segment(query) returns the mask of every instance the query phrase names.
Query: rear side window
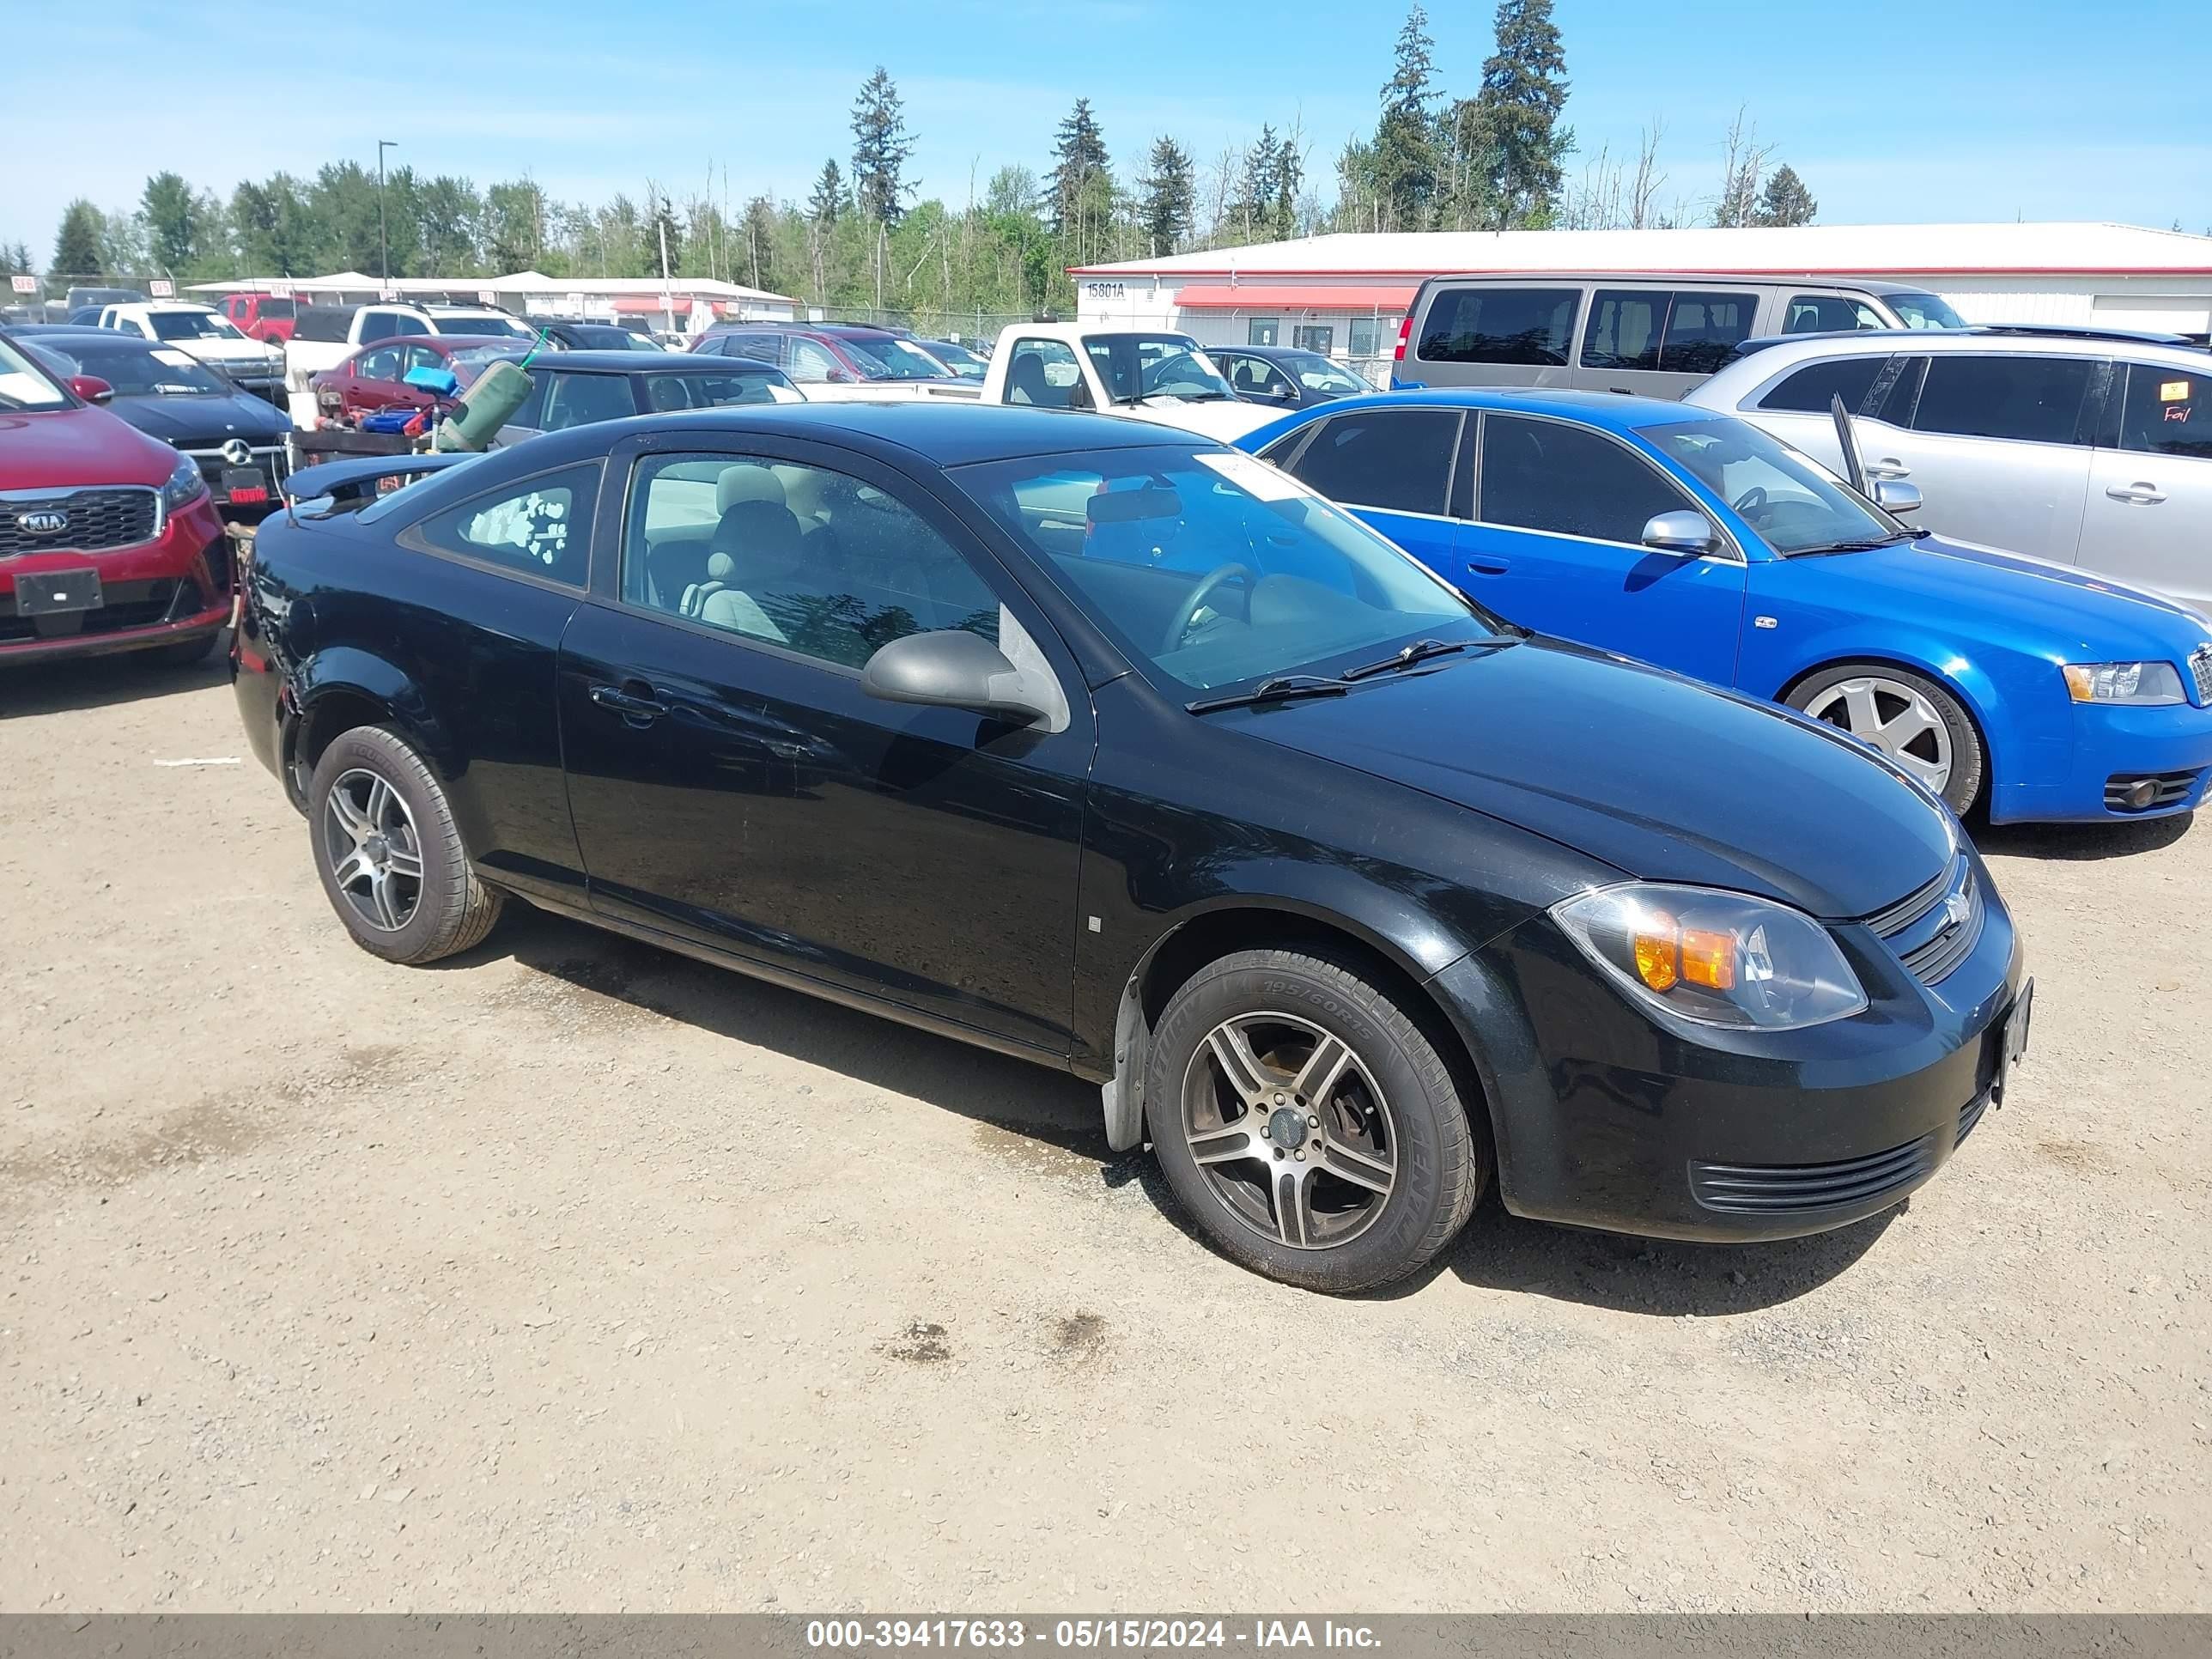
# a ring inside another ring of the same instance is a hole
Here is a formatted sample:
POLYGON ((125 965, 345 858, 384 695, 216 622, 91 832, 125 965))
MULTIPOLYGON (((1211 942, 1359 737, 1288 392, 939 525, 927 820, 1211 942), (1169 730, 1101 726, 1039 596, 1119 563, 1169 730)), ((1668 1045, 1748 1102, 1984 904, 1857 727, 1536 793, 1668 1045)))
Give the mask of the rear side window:
POLYGON ((2025 356, 1979 356, 1947 355, 1931 356, 1912 425, 1918 431, 2047 443, 2076 443, 2080 415, 2096 362, 2087 357, 2050 358, 2025 356))
POLYGON ((1435 295, 1421 326, 1415 355, 1428 362, 1546 366, 1566 365, 1581 293, 1577 289, 1447 289, 1435 295))
POLYGON ((2177 457, 2212 459, 2212 374, 2137 363, 2129 366, 2127 390, 2123 405, 2119 443, 2122 449, 2177 457))
POLYGON ((1659 514, 1695 507, 1689 497, 1625 445, 1603 434, 1568 424, 1490 413, 1484 417, 1479 477, 1480 516, 1485 522, 1598 540, 1639 545, 1647 520, 1659 514))
POLYGON ((1752 294, 1616 290, 1601 290, 1595 295, 1581 357, 1583 366, 1600 368, 1710 374, 1723 365, 1737 343, 1748 337, 1757 313, 1758 296, 1752 294))
POLYGON ((1871 306, 1860 300, 1835 295, 1794 295, 1786 301, 1783 333, 1852 331, 1887 327, 1887 322, 1871 306))
POLYGON ((586 464, 545 474, 431 516, 414 527, 409 535, 432 549, 479 562, 581 587, 588 569, 588 534, 599 468, 586 464))
POLYGON ((1830 413, 1832 398, 1841 395, 1846 410, 1857 412, 1888 358, 1881 355, 1867 355, 1806 364, 1771 387, 1755 406, 1763 410, 1830 413))
POLYGON ((551 374, 539 428, 546 432, 628 417, 638 412, 629 379, 623 375, 572 372, 551 374))
POLYGON ((400 375, 401 347, 384 346, 364 352, 356 361, 356 375, 361 379, 381 381, 397 380, 400 375))
POLYGON ((1336 416, 1324 422, 1287 470, 1318 493, 1339 503, 1385 510, 1444 514, 1462 417, 1454 410, 1380 409, 1336 416))

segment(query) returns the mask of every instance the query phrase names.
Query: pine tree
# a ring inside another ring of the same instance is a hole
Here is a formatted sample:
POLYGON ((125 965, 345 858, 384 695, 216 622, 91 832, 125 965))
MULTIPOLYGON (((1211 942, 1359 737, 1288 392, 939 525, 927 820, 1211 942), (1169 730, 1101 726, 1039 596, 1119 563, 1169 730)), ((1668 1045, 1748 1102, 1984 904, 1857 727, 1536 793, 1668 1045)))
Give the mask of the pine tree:
POLYGON ((1754 225, 1771 227, 1799 226, 1814 222, 1819 205, 1792 167, 1784 163, 1769 178, 1748 222, 1754 225))
POLYGON ((1280 149, 1271 124, 1264 124, 1255 142, 1245 151, 1231 216, 1235 234, 1247 242, 1273 238, 1277 166, 1280 149))
POLYGON ((826 160, 809 199, 808 216, 816 225, 824 227, 834 226, 846 203, 844 181, 836 161, 826 160))
POLYGON ((81 197, 69 203, 59 225, 52 270, 54 274, 70 276, 98 276, 104 274, 100 250, 104 222, 98 208, 81 197))
POLYGON ((1274 235, 1282 238, 1294 237, 1298 232, 1298 196, 1304 182, 1304 159, 1292 136, 1285 135, 1278 145, 1273 166, 1271 208, 1274 235))
POLYGON ((1101 185, 1110 210, 1111 181, 1108 153, 1087 98, 1078 98, 1072 112, 1058 127, 1054 149, 1055 164, 1048 180, 1049 224, 1054 236, 1075 236, 1079 260, 1088 228, 1099 222, 1101 185))
POLYGON ((1382 107, 1370 158, 1383 228, 1417 229, 1427 228, 1437 184, 1437 158, 1432 119, 1433 43, 1428 33, 1426 12, 1417 3, 1409 10, 1395 44, 1393 76, 1381 90, 1382 107))
POLYGON ((855 143, 852 163, 857 206, 869 218, 881 225, 895 225, 902 215, 908 187, 903 177, 903 168, 914 148, 914 138, 906 128, 900 96, 886 70, 879 65, 861 89, 853 111, 851 125, 855 143))
POLYGON ((740 228, 741 243, 736 268, 744 272, 744 280, 747 285, 771 292, 776 291, 778 275, 774 257, 777 229, 775 205, 767 196, 757 196, 746 204, 740 228))
POLYGON ((1194 167, 1189 153, 1170 137, 1157 137, 1149 156, 1147 172, 1139 182, 1142 193, 1138 211, 1139 224, 1152 257, 1173 252, 1190 233, 1195 192, 1194 167))
POLYGON ((1565 62, 1558 29, 1552 19, 1552 0, 1500 0, 1496 18, 1497 52, 1486 62, 1479 101, 1494 155, 1493 194, 1497 225, 1531 227, 1547 224, 1557 208, 1562 179, 1561 162, 1572 148, 1572 134, 1557 129, 1557 118, 1566 99, 1565 62))

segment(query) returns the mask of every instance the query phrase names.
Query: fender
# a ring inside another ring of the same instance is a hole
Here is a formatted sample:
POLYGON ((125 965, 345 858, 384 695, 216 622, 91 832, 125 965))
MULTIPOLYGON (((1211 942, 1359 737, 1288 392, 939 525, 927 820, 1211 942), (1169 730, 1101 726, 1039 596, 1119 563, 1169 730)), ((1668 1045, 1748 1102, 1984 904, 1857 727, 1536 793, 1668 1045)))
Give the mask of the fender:
POLYGON ((300 665, 293 679, 292 696, 297 720, 304 724, 312 715, 318 702, 338 692, 363 696, 389 709, 394 720, 406 729, 410 742, 435 765, 441 777, 450 781, 458 770, 458 748, 426 696, 410 675, 382 657, 356 646, 333 646, 313 653, 300 665))

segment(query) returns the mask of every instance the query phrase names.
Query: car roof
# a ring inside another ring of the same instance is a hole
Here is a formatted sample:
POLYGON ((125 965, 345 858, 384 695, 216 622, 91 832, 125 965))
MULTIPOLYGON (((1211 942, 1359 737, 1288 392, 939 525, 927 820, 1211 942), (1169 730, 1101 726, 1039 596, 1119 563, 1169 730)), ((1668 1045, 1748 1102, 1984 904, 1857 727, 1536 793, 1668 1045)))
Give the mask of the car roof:
POLYGON ((1320 404, 1298 422, 1351 412, 1364 408, 1434 407, 1454 409, 1491 409, 1509 412, 1552 416, 1618 432, 1712 417, 1713 411, 1671 400, 1609 393, 1545 387, 1472 387, 1356 394, 1320 404))
POLYGON ((2049 356, 2147 357, 2203 372, 2212 360, 2207 348, 2175 337, 2112 331, 1970 326, 1954 330, 1872 330, 1785 336, 1737 356, 1716 373, 1714 380, 1765 379, 1771 374, 1808 360, 1905 353, 2049 356))
MULTIPOLYGON (((624 349, 586 349, 538 355, 538 362, 549 368, 624 374, 686 372, 763 374, 782 380, 788 378, 775 365, 760 360, 708 354, 624 349)), ((515 343, 518 362, 526 349, 515 343)))
POLYGON ((971 403, 900 398, 757 405, 681 414, 659 414, 582 426, 541 434, 507 453, 523 451, 552 463, 596 457, 632 428, 670 439, 685 432, 755 433, 839 444, 896 462, 904 455, 942 468, 1022 457, 1161 447, 1212 449, 1222 446, 1200 434, 1110 416, 971 403))
POLYGON ((1201 349, 1208 354, 1218 352, 1234 352, 1259 357, 1270 362, 1290 357, 1327 357, 1328 354, 1310 348, 1300 347, 1267 346, 1230 343, 1220 345, 1204 345, 1201 349))
POLYGON ((1925 286, 1886 279, 1802 271, 1595 270, 1546 270, 1480 271, 1441 274, 1426 279, 1426 285, 1480 282, 1516 286, 1532 281, 1574 281, 1614 286, 1629 283, 1695 282, 1711 284, 1788 284, 1852 289, 1881 296, 1902 294, 1917 295, 1929 292, 1925 286))

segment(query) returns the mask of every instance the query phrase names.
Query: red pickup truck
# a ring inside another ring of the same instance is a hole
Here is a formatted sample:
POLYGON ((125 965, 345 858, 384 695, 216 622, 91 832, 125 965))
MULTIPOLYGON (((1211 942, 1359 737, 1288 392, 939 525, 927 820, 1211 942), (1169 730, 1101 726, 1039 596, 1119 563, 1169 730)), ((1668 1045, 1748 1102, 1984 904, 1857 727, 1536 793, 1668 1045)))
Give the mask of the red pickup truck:
POLYGON ((232 578, 229 545, 198 464, 98 406, 112 394, 106 383, 91 376, 55 379, 17 343, 0 333, 0 665, 65 656, 139 650, 157 661, 183 663, 203 659, 229 618, 232 578))
POLYGON ((224 300, 221 307, 222 315, 248 337, 281 345, 292 338, 296 325, 298 308, 309 303, 305 301, 258 293, 232 295, 224 300))

